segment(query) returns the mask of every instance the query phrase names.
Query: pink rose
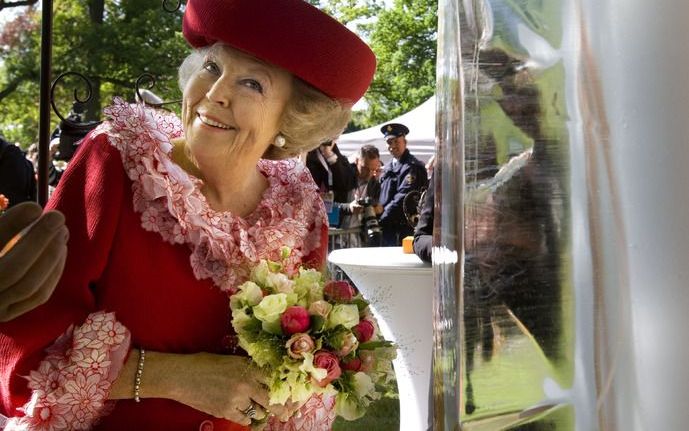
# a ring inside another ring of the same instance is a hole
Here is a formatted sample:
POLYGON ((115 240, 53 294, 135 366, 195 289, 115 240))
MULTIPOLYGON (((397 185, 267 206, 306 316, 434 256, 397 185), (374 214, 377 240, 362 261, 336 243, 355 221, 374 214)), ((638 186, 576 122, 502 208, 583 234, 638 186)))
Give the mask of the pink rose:
POLYGON ((361 320, 357 325, 352 328, 352 331, 358 340, 363 343, 368 341, 372 338, 375 331, 375 327, 374 327, 373 323, 367 320, 361 320))
POLYGON ((345 370, 352 371, 358 371, 361 369, 362 363, 361 359, 357 357, 347 361, 343 361, 341 364, 341 368, 345 370))
POLYGON ((281 320, 281 327, 284 333, 288 335, 305 332, 307 331, 310 325, 310 318, 307 309, 302 306, 289 306, 282 314, 280 318, 281 320))
POLYGON ((346 303, 350 302, 356 293, 353 287, 346 281, 329 281, 324 287, 324 293, 327 298, 335 302, 342 303, 346 303))
POLYGON ((326 377, 319 381, 313 382, 320 387, 324 387, 334 380, 340 377, 341 373, 342 373, 337 356, 330 352, 324 350, 320 350, 315 353, 313 363, 314 367, 324 369, 327 371, 326 377))
POLYGON ((294 359, 299 359, 303 358, 303 353, 308 353, 314 350, 315 346, 314 340, 307 334, 301 333, 296 333, 290 338, 286 344, 287 351, 289 356, 294 359))

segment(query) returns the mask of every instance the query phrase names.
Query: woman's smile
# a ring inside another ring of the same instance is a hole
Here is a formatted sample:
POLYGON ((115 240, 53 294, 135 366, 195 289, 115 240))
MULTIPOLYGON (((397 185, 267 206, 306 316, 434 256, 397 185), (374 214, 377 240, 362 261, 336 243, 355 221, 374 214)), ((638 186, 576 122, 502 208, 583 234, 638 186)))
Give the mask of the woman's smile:
POLYGON ((279 127, 282 113, 291 95, 292 87, 292 77, 288 72, 249 56, 226 45, 216 44, 204 54, 203 62, 196 65, 196 69, 185 86, 183 98, 186 145, 197 163, 210 164, 224 167, 230 164, 234 165, 255 166, 279 133, 279 127))
POLYGON ((216 128, 218 128, 228 130, 233 129, 233 127, 222 123, 203 114, 199 112, 197 112, 197 116, 202 123, 209 126, 216 128))

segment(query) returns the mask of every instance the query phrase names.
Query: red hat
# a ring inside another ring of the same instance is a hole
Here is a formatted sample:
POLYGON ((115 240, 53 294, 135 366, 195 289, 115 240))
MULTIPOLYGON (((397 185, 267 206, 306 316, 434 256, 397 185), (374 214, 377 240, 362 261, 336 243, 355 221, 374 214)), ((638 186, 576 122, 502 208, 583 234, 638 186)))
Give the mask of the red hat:
POLYGON ((222 42, 269 63, 283 68, 315 87, 333 99, 352 104, 362 97, 370 84, 375 70, 376 60, 372 51, 361 39, 333 18, 303 0, 188 0, 183 21, 183 34, 190 45, 197 48, 210 45, 216 42, 222 42))

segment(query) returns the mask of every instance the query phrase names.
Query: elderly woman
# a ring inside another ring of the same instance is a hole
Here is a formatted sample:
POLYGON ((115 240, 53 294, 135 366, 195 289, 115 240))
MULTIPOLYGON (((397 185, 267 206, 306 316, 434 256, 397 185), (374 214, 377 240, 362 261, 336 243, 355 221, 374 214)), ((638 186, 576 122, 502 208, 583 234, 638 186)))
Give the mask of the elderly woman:
MULTIPOLYGON (((5 429, 192 430, 240 430, 268 414, 284 420, 299 406, 271 406, 260 374, 235 347, 228 297, 261 258, 278 260, 283 245, 292 248, 286 266, 293 271, 300 265, 322 266, 327 248, 327 224, 322 201, 308 172, 297 160, 288 158, 336 137, 347 123, 352 104, 363 95, 373 75, 376 60, 368 47, 345 27, 302 0, 188 0, 183 23, 184 36, 195 49, 179 68, 183 99, 181 121, 170 115, 117 101, 105 111, 110 119, 89 134, 74 158, 48 206, 63 212, 71 236, 64 274, 49 302, 0 327, 0 391, 4 413, 10 417, 5 429)), ((268 428, 330 429, 334 416, 332 399, 311 398, 286 426, 273 418, 268 428)))

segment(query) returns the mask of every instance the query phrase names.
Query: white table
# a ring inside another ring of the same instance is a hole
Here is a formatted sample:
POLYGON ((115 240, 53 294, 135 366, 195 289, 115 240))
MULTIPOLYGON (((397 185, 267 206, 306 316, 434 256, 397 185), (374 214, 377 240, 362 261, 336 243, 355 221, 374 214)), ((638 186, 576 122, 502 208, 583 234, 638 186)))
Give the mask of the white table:
POLYGON ((370 304, 384 337, 395 342, 399 348, 397 358, 394 362, 400 398, 400 429, 405 430, 427 430, 429 387, 431 375, 433 278, 432 267, 424 263, 415 254, 404 254, 401 247, 380 247, 378 248, 355 248, 335 250, 329 254, 329 262, 338 266, 348 275, 370 304))

